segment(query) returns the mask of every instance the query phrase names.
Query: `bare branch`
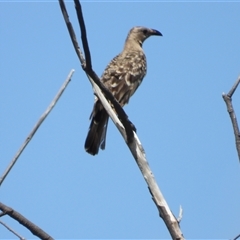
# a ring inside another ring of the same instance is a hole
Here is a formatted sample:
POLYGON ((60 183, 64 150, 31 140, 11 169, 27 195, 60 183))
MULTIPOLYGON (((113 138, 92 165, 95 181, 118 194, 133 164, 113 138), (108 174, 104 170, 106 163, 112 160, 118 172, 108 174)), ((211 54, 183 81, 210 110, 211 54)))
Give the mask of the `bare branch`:
POLYGON ((177 219, 178 223, 180 223, 183 216, 183 210, 181 204, 180 206, 179 213, 179 217, 177 219))
POLYGON ((120 120, 124 126, 126 131, 128 142, 131 142, 133 138, 133 131, 137 131, 134 125, 128 120, 128 116, 122 108, 117 101, 100 80, 96 73, 93 71, 91 62, 91 58, 87 40, 86 35, 86 31, 80 4, 79 1, 75 1, 75 5, 77 13, 78 17, 79 16, 78 20, 81 27, 81 31, 82 39, 84 39, 83 44, 84 51, 87 61, 89 65, 87 65, 82 53, 80 49, 77 41, 76 36, 71 23, 69 19, 67 11, 63 0, 59 0, 60 7, 62 11, 65 21, 76 52, 80 60, 83 69, 89 78, 90 77, 98 86, 101 89, 108 101, 110 101, 117 113, 120 120), (90 60, 90 65, 89 63, 90 60))
POLYGON ((229 91, 228 96, 231 98, 238 86, 240 82, 240 75, 234 84, 231 90, 229 91))
MULTIPOLYGON (((164 221, 173 239, 184 239, 182 234, 177 220, 169 208, 156 182, 153 174, 146 159, 145 153, 143 148, 136 134, 132 131, 134 128, 131 122, 129 122, 126 114, 118 103, 112 95, 99 80, 98 76, 94 72, 91 67, 91 59, 86 36, 86 31, 83 18, 80 4, 78 0, 74 0, 82 35, 84 51, 86 56, 88 66, 82 68, 86 73, 93 87, 94 92, 98 97, 109 115, 124 138, 142 173, 145 180, 146 181, 153 200, 157 207, 160 215, 164 221), (110 102, 114 107, 118 115, 118 118, 114 111, 109 103, 110 102), (121 117, 125 114, 123 118, 121 117)), ((67 23, 66 21, 67 27, 69 24, 69 18, 67 23)), ((59 0, 61 6, 63 1, 59 0)), ((72 33, 69 31, 70 35, 72 33)))
POLYGON ((7 214, 3 212, 1 212, 0 215, 0 217, 5 216, 7 214))
POLYGON ((44 113, 42 115, 28 136, 12 160, 0 179, 0 187, 1 185, 8 174, 16 162, 23 151, 27 145, 31 140, 38 129, 51 111, 56 104, 59 99, 69 83, 74 72, 72 69, 61 87, 59 91, 44 113))
POLYGON ((85 55, 86 63, 86 67, 90 72, 92 69, 91 56, 89 48, 87 39, 87 35, 85 25, 83 16, 81 6, 79 1, 75 0, 74 1, 76 10, 80 27, 81 35, 81 37, 83 45, 85 55))
POLYGON ((6 224, 4 222, 0 221, 0 225, 1 224, 11 232, 15 235, 21 240, 25 240, 26 239, 22 237, 15 231, 6 224))
POLYGON ((74 48, 79 59, 81 63, 83 68, 84 68, 86 64, 84 58, 77 41, 76 36, 71 23, 69 20, 69 17, 66 9, 65 4, 63 0, 59 0, 60 7, 66 24, 69 32, 69 34, 71 38, 74 48))
POLYGON ((229 113, 230 117, 230 118, 232 122, 235 138, 236 146, 238 154, 239 160, 240 162, 240 136, 238 124, 234 109, 232 103, 232 96, 234 93, 240 82, 240 75, 237 80, 234 84, 232 88, 229 92, 228 94, 223 93, 222 96, 226 104, 228 113, 229 113))
POLYGON ((133 131, 137 132, 136 131, 136 128, 128 118, 127 114, 125 112, 118 102, 108 89, 102 83, 92 68, 91 57, 87 39, 87 35, 84 20, 82 11, 81 6, 79 0, 74 0, 79 23, 80 27, 82 42, 86 60, 86 67, 84 68, 83 69, 88 76, 92 78, 92 79, 98 86, 101 89, 108 101, 110 101, 117 113, 119 118, 123 125, 125 129, 128 141, 130 144, 133 139, 133 131))
POLYGON ((7 206, 0 202, 0 210, 7 214, 9 216, 17 221, 22 225, 28 229, 28 230, 32 232, 32 234, 40 238, 41 239, 48 240, 52 240, 54 239, 40 228, 26 218, 22 215, 13 209, 7 206))
POLYGON ((159 188, 152 172, 147 161, 143 147, 135 132, 134 137, 132 142, 128 143, 124 127, 111 107, 101 91, 97 85, 93 81, 90 77, 89 79, 93 85, 94 92, 95 92, 101 101, 104 107, 118 129, 124 138, 144 178, 148 186, 148 188, 152 196, 152 198, 158 209, 160 217, 162 218, 166 225, 173 239, 184 239, 181 231, 179 225, 178 221, 172 213, 159 188))
POLYGON ((236 236, 233 240, 238 240, 236 239, 240 238, 240 234, 236 236))

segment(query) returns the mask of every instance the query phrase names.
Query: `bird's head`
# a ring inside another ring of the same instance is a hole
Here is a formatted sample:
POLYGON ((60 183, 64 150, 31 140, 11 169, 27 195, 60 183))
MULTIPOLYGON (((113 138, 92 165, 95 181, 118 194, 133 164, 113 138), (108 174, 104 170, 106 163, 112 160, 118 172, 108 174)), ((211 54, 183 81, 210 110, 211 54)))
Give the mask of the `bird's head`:
POLYGON ((127 39, 128 40, 126 41, 131 40, 138 42, 142 47, 142 44, 148 37, 153 36, 162 36, 162 35, 159 31, 152 29, 144 27, 133 27, 129 32, 127 39))

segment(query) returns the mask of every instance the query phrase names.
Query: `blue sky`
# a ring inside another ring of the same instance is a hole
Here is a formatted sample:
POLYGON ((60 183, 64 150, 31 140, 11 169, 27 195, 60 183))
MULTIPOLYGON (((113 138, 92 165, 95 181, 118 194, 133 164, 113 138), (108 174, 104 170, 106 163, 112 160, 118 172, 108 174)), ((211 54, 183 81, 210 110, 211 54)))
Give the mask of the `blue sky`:
MULTIPOLYGON (((87 154, 83 147, 89 124, 89 116, 92 109, 93 97, 91 86, 81 68, 73 47, 57 1, 43 2, 0 1, 1 12, 0 73, 1 133, 0 137, 1 155, 0 173, 1 175, 26 137, 57 92, 71 69, 76 69, 72 80, 56 106, 37 132, 2 185, 0 191, 1 201, 24 215, 55 238, 170 238, 169 234, 155 207, 139 169, 115 126, 110 122, 108 133, 106 150, 93 157, 87 154)), ((143 45, 148 61, 148 72, 142 84, 125 109, 130 119, 137 128, 139 137, 144 147, 148 161, 160 188, 173 213, 178 216, 179 206, 183 206, 182 232, 186 238, 230 239, 240 233, 240 170, 231 123, 221 93, 229 91, 240 73, 240 59, 239 2, 107 2, 92 2, 84 1, 82 5, 94 69, 100 76, 110 60, 121 51, 128 31, 131 27, 141 25, 162 31, 163 37, 151 37, 143 45)), ((33 238, 30 232, 8 217, 1 218, 25 238, 33 238)), ((79 29, 73 2, 68 1, 66 5, 80 44, 79 29)), ((233 98, 234 106, 240 120, 240 94, 238 89, 233 98)), ((0 238, 5 239, 13 238, 12 234, 0 225, 0 238)))

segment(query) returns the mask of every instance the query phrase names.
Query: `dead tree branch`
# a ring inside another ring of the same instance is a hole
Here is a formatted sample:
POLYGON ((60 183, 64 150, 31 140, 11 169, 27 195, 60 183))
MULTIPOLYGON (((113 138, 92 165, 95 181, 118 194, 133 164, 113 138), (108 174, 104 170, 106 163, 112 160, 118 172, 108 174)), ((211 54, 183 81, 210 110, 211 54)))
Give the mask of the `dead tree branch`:
POLYGON ((93 71, 91 61, 91 57, 89 49, 86 35, 86 31, 80 4, 79 1, 74 1, 78 17, 79 25, 80 23, 81 36, 83 40, 83 46, 85 54, 86 60, 84 58, 83 53, 82 53, 78 44, 74 30, 71 23, 63 0, 59 0, 60 7, 66 24, 75 50, 81 63, 81 65, 86 74, 89 79, 91 78, 94 83, 99 87, 108 101, 110 101, 117 113, 119 118, 123 125, 125 129, 127 137, 128 142, 131 142, 133 137, 133 131, 136 131, 136 129, 132 123, 128 120, 128 116, 122 108, 117 101, 100 80, 96 73, 93 71))
POLYGON ((31 140, 38 129, 51 111, 56 104, 59 99, 69 83, 74 72, 72 69, 61 87, 59 91, 46 110, 42 115, 32 130, 29 134, 24 142, 16 154, 11 161, 9 165, 3 174, 1 178, 0 176, 0 187, 1 185, 8 174, 11 170, 14 165, 25 148, 31 140))
POLYGON ((98 86, 90 79, 91 83, 92 81, 94 91, 101 101, 104 107, 113 121, 116 126, 124 138, 144 178, 148 186, 151 195, 154 202, 158 209, 160 217, 162 218, 166 225, 173 239, 184 239, 183 235, 179 226, 179 222, 176 218, 172 213, 160 190, 152 172, 147 161, 145 153, 140 141, 136 133, 134 131, 134 137, 132 142, 130 143, 127 142, 125 131, 123 126, 116 114, 111 107, 98 86))
POLYGON ((28 229, 28 230, 32 232, 32 234, 40 238, 41 239, 48 240, 52 240, 54 239, 40 228, 26 218, 22 215, 13 209, 7 206, 0 202, 0 210, 9 216, 17 221, 22 225, 28 229))
POLYGON ((238 235, 234 238, 232 239, 234 240, 238 240, 236 239, 240 238, 240 234, 238 235))
POLYGON ((237 119, 232 103, 232 97, 240 82, 240 75, 237 80, 234 84, 232 88, 229 92, 228 94, 223 93, 222 96, 226 104, 227 108, 227 110, 229 114, 233 127, 233 129, 235 137, 236 146, 238 154, 239 160, 240 162, 240 134, 237 119))
POLYGON ((11 232, 15 235, 21 240, 25 240, 26 239, 22 237, 15 231, 6 224, 4 222, 0 221, 0 225, 1 224, 11 232))
MULTIPOLYGON (((92 69, 91 59, 87 39, 86 31, 81 8, 80 1, 74 0, 79 22, 81 30, 81 34, 84 51, 87 60, 81 58, 84 56, 82 54, 78 55, 82 65, 83 69, 86 73, 93 87, 94 92, 100 100, 102 104, 118 129, 124 138, 138 165, 147 184, 153 200, 157 207, 161 218, 162 218, 166 225, 173 239, 184 239, 177 220, 169 208, 157 184, 153 174, 146 159, 145 153, 143 148, 134 130, 132 123, 128 120, 127 116, 121 107, 109 91, 105 87, 100 81, 98 77, 92 69), (112 108, 111 105, 114 105, 115 112, 112 108), (117 113, 116 116, 115 110, 117 113), (109 101, 111 104, 110 106, 109 101)), ((81 52, 77 43, 74 31, 69 19, 63 0, 59 0, 60 6, 63 13, 64 18, 69 31, 70 36, 74 45, 76 53, 81 52)))

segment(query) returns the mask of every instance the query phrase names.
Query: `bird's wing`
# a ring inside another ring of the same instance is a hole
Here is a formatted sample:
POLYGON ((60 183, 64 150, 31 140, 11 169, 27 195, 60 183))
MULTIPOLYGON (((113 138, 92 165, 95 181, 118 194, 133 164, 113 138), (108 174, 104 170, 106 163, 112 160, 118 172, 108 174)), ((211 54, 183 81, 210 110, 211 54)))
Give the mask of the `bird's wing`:
POLYGON ((134 93, 140 84, 146 73, 146 58, 143 52, 130 52, 126 54, 121 54, 115 57, 109 64, 105 70, 102 76, 101 80, 114 96, 123 107, 128 102, 130 98, 134 93))

